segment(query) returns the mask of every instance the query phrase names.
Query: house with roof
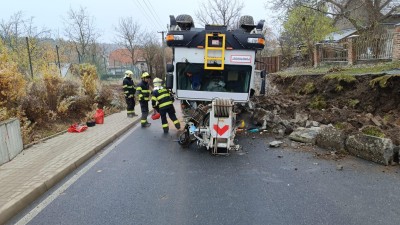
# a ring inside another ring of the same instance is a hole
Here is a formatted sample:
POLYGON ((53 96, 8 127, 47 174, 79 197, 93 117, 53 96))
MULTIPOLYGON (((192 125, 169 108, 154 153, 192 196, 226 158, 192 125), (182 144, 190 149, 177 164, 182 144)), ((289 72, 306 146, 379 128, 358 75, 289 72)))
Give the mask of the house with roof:
MULTIPOLYGON (((322 62, 333 63, 342 63, 351 64, 374 60, 392 60, 394 51, 399 47, 395 45, 396 31, 396 26, 400 26, 400 13, 394 13, 379 21, 379 26, 375 27, 373 31, 367 29, 360 32, 354 26, 348 19, 341 17, 335 18, 335 25, 337 31, 327 35, 325 39, 318 43, 314 52, 314 58, 315 66, 322 62)), ((358 21, 360 27, 367 27, 369 23, 369 20, 367 12, 368 10, 363 2, 357 0, 348 6, 352 14, 352 17, 358 21)))
POLYGON ((117 77, 121 77, 126 70, 132 70, 135 78, 140 78, 140 76, 143 71, 147 71, 147 64, 143 56, 143 51, 140 49, 136 49, 134 53, 134 59, 132 60, 131 54, 129 50, 125 48, 120 48, 114 50, 110 52, 108 59, 107 66, 108 73, 117 77))

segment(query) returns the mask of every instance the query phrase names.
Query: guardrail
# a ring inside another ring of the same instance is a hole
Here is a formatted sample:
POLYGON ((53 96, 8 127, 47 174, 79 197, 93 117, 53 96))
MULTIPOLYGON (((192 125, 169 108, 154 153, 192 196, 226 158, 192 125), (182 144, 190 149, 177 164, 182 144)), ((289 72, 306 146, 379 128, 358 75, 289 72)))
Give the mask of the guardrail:
POLYGON ((23 149, 23 145, 20 127, 20 123, 18 119, 10 119, 3 122, 0 122, 0 165, 4 164, 4 163, 8 162, 18 155, 23 149))

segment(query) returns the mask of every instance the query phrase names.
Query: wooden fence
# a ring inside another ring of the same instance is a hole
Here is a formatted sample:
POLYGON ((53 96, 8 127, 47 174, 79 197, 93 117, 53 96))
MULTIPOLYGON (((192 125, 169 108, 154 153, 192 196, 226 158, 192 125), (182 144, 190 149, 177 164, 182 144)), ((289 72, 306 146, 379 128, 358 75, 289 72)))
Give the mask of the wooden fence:
POLYGON ((280 70, 281 68, 281 66, 282 56, 274 56, 272 57, 261 57, 257 58, 256 65, 256 69, 259 70, 266 70, 267 73, 274 73, 280 70))

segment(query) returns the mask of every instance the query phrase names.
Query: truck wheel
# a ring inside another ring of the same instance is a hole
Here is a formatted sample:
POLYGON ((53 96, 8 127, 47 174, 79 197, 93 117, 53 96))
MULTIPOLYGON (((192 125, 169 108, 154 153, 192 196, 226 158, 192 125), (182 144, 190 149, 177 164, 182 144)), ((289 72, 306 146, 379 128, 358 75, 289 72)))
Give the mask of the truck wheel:
POLYGON ((241 16, 239 20, 239 27, 241 27, 243 25, 254 25, 254 21, 252 16, 246 15, 242 16, 241 16))
POLYGON ((176 17, 176 21, 179 27, 183 30, 190 30, 190 28, 194 27, 194 23, 192 17, 189 15, 185 14, 181 14, 176 17))

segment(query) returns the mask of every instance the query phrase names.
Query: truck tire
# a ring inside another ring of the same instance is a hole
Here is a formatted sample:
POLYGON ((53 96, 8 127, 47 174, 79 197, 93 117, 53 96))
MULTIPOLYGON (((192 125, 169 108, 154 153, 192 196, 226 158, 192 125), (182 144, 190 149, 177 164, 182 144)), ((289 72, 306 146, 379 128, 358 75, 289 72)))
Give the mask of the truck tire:
POLYGON ((241 16, 239 20, 239 27, 241 27, 243 25, 254 25, 254 21, 252 16, 246 15, 242 16, 241 16))
POLYGON ((190 30, 190 28, 194 27, 194 23, 193 18, 189 15, 185 14, 181 14, 176 17, 176 21, 179 27, 183 30, 190 30))

